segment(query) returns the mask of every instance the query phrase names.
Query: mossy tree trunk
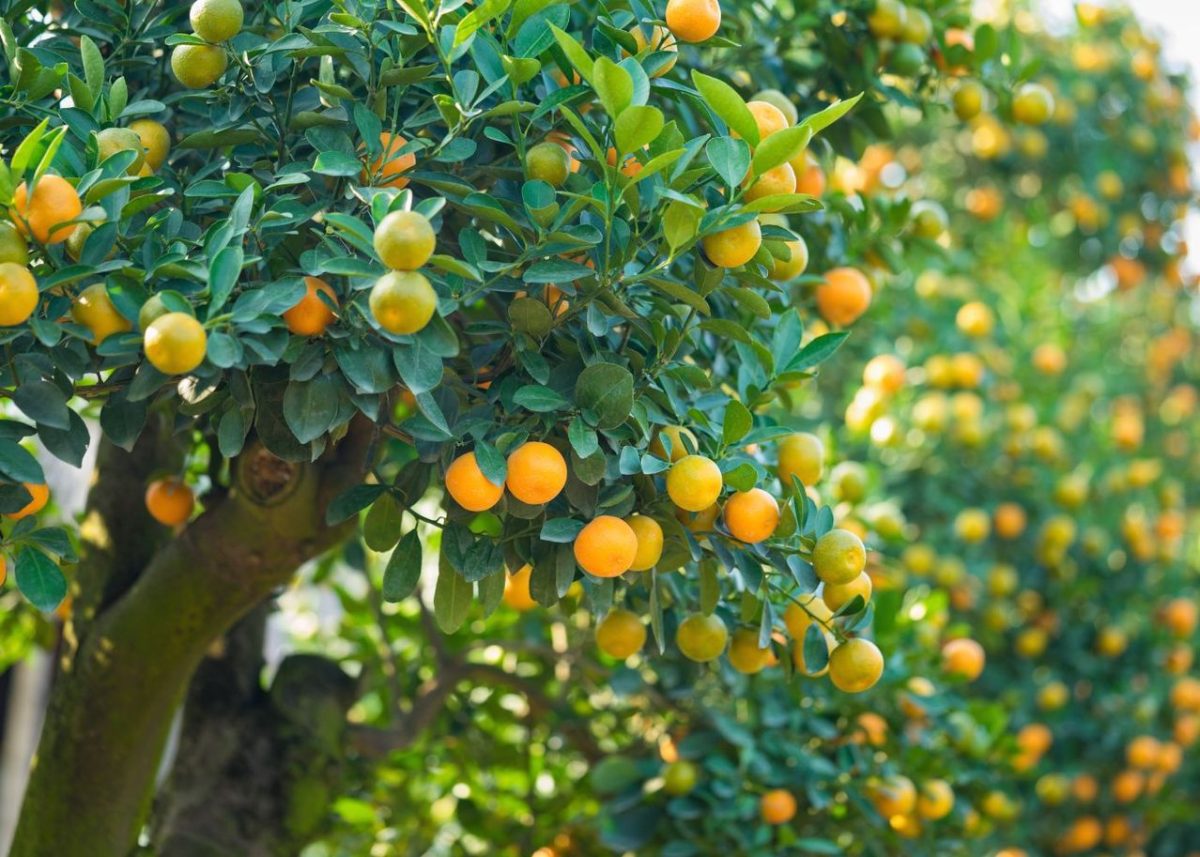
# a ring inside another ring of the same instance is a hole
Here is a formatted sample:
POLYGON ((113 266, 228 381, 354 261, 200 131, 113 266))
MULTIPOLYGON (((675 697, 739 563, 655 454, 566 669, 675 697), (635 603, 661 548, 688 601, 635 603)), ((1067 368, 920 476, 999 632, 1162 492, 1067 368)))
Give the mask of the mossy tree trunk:
MULTIPOLYGON (((161 756, 172 720, 204 655, 242 618, 288 580, 303 562, 319 555, 348 535, 346 527, 326 527, 323 513, 330 499, 360 479, 373 431, 369 424, 356 424, 338 446, 313 465, 284 462, 255 445, 235 462, 232 491, 211 497, 207 510, 172 539, 148 517, 142 500, 147 477, 172 456, 170 438, 149 431, 130 454, 107 444, 101 449, 82 533, 85 551, 73 584, 74 610, 11 853, 12 857, 127 857, 148 815, 161 756)), ((167 842, 178 825, 164 825, 167 842)))

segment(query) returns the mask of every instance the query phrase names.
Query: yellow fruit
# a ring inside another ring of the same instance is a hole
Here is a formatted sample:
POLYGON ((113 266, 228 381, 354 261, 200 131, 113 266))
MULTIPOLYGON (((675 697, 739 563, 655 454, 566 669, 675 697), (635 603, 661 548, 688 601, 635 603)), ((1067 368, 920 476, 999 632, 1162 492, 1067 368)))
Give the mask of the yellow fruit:
POLYGON ((635 571, 648 571, 657 564, 662 555, 664 543, 664 534, 661 526, 655 519, 642 515, 633 515, 625 521, 634 532, 637 542, 637 551, 630 570, 635 571))
POLYGON ((916 807, 917 812, 920 817, 927 820, 938 820, 947 816, 954 807, 954 792, 949 783, 941 779, 926 780, 921 785, 916 807))
POLYGON ((566 461, 558 449, 544 442, 533 441, 522 444, 508 456, 506 484, 510 493, 520 501, 529 505, 542 505, 554 499, 565 487, 568 473, 566 461))
POLYGON ((789 254, 787 260, 772 257, 772 264, 768 277, 774 281, 781 282, 792 279, 803 273, 807 268, 809 257, 809 251, 806 243, 801 237, 787 241, 785 246, 789 254))
POLYGON ((102 163, 108 158, 122 151, 132 151, 136 153, 135 159, 126 169, 126 173, 130 175, 137 175, 146 159, 140 137, 132 130, 127 128, 106 128, 96 133, 98 161, 102 163))
POLYGON ((715 266, 725 268, 737 268, 749 262, 757 253, 762 241, 760 223, 756 220, 751 220, 740 225, 707 235, 702 240, 703 252, 715 266))
POLYGON ((812 555, 812 563, 817 576, 826 584, 842 585, 851 583, 865 570, 866 554, 864 544, 858 536, 846 529, 834 529, 817 538, 812 555))
POLYGON ((728 636, 727 628, 717 615, 692 614, 681 622, 676 633, 676 644, 682 654, 690 660, 697 662, 707 662, 716 659, 724 651, 728 636))
POLYGON ((139 119, 130 123, 129 129, 137 135, 144 152, 145 163, 153 170, 159 169, 166 161, 170 146, 170 136, 165 126, 156 121, 149 119, 139 119))
POLYGON ((703 42, 715 35, 721 23, 721 10, 718 0, 668 0, 665 12, 665 20, 671 32, 678 40, 691 43, 703 42))
POLYGON ((723 480, 719 467, 712 460, 700 455, 687 455, 673 463, 668 473, 666 481, 668 494, 675 505, 684 511, 699 512, 705 510, 716 502, 722 490, 723 480))
POLYGON ((981 674, 985 665, 986 657, 983 647, 975 640, 964 638, 947 641, 942 648, 942 670, 950 674, 960 676, 969 681, 975 681, 981 674))
POLYGON ((543 181, 556 188, 563 185, 570 173, 570 156, 564 148, 555 142, 544 141, 531 147, 526 154, 526 173, 529 180, 538 180, 543 181))
POLYGON ((421 273, 405 271, 391 271, 379 278, 371 289, 369 304, 372 315, 381 328, 392 334, 403 335, 416 333, 423 329, 432 318, 437 306, 437 294, 427 279, 421 273))
POLYGON ((653 26, 648 28, 650 33, 649 37, 641 24, 632 28, 630 32, 634 39, 639 54, 649 51, 669 54, 668 60, 653 71, 649 76, 656 78, 667 74, 676 65, 678 49, 676 38, 668 29, 660 26, 653 26))
POLYGON ((111 335, 132 330, 132 323, 119 313, 109 297, 106 287, 101 283, 96 283, 84 289, 77 297, 72 305, 71 316, 75 322, 88 328, 92 334, 92 342, 98 345, 111 335))
POLYGON ((872 642, 863 638, 851 638, 837 646, 830 654, 829 669, 830 681, 841 691, 851 693, 863 692, 876 684, 882 674, 884 666, 883 656, 876 645, 872 642))
POLYGON ((373 242, 376 253, 387 267, 400 271, 414 271, 427 263, 436 248, 436 235, 428 219, 417 211, 393 211, 386 215, 375 229, 373 242))
POLYGON ((646 629, 639 616, 629 610, 615 609, 609 612, 596 627, 596 641, 600 649, 611 657, 621 660, 626 659, 642 649, 647 637, 646 629))
POLYGON ((210 43, 218 43, 230 39, 240 31, 243 23, 244 13, 239 0, 195 0, 190 9, 189 19, 192 28, 196 35, 210 43))
POLYGON ((663 787, 666 792, 674 796, 682 796, 693 790, 698 778, 698 772, 695 764, 686 760, 677 760, 668 765, 664 772, 663 778, 664 782, 663 787))
POLYGON ((797 597, 796 601, 788 604, 784 612, 783 619, 789 634, 793 640, 802 643, 808 628, 815 620, 824 627, 833 620, 833 612, 818 595, 809 593, 797 597))
POLYGON ((871 779, 867 785, 867 794, 878 813, 886 819, 909 815, 916 809, 918 797, 916 787, 907 776, 893 775, 882 779, 871 779))
POLYGON ((213 45, 179 44, 173 49, 170 62, 172 71, 178 81, 186 87, 192 89, 206 88, 218 80, 227 68, 227 57, 223 48, 213 45))
POLYGON ((689 429, 679 426, 664 426, 655 436, 649 447, 651 454, 664 459, 668 458, 665 444, 662 438, 665 436, 670 445, 670 461, 675 462, 699 448, 696 436, 689 429))
MULTIPOLYGON (((762 173, 753 183, 748 185, 743 198, 748 202, 753 201, 774 195, 795 193, 796 187, 796 178, 793 168, 786 162, 762 173)), ((750 183, 750 175, 746 181, 750 183)))
POLYGON ((585 571, 595 576, 605 578, 617 577, 631 568, 637 556, 638 542, 635 532, 626 522, 613 516, 602 515, 589 522, 577 535, 574 544, 574 556, 579 566, 585 571))
MULTIPOLYGON (((770 135, 789 126, 788 118, 781 109, 772 103, 760 100, 750 100, 746 105, 755 120, 759 134, 760 142, 767 139, 770 135)), ((738 137, 737 133, 733 132, 734 137, 738 137)))
POLYGON ((857 596, 861 596, 866 603, 872 595, 873 586, 870 576, 865 572, 863 572, 847 584, 826 584, 823 590, 822 597, 829 609, 836 611, 852 601, 857 596))
POLYGON ((958 118, 963 121, 969 121, 979 115, 982 111, 986 94, 984 87, 978 81, 963 81, 953 93, 953 109, 958 118))
POLYGON ((479 466, 474 452, 468 452, 456 458, 446 470, 445 485, 447 491, 457 504, 468 511, 478 512, 493 508, 503 495, 504 486, 490 481, 483 473, 479 466))
POLYGON ((1040 125, 1046 122, 1054 112, 1054 99, 1050 92, 1045 87, 1035 83, 1026 83, 1020 87, 1014 95, 1012 105, 1012 113, 1014 120, 1020 123, 1030 125, 1040 125))
POLYGON ((929 240, 936 240, 948 229, 948 217, 943 207, 935 201, 929 200, 922 200, 915 203, 912 207, 910 216, 913 231, 916 236, 929 240))
POLYGON ((758 639, 758 631, 746 628, 740 628, 733 633, 728 652, 728 659, 732 668, 741 673, 749 675, 758 673, 773 662, 774 657, 770 647, 760 649, 758 639))
POLYGON ((143 339, 143 347, 147 360, 157 369, 167 375, 186 374, 198 367, 203 362, 206 353, 207 335, 202 325, 192 316, 182 312, 170 312, 158 318, 146 329, 143 339))
POLYGON ((780 522, 780 510, 777 500, 761 488, 754 488, 748 491, 737 492, 730 496, 724 507, 724 520, 727 528, 735 539, 748 544, 758 543, 770 537, 780 522))
POLYGON ((866 388, 877 390, 886 395, 893 395, 904 386, 906 369, 904 362, 894 354, 879 354, 872 358, 865 366, 863 370, 863 384, 866 388))
POLYGON ((820 479, 823 473, 825 453, 824 444, 815 434, 798 432, 782 438, 778 444, 778 461, 777 472, 785 489, 790 488, 792 477, 796 478, 805 486, 815 485, 820 479))
POLYGON ((30 271, 21 264, 3 261, 0 265, 0 326, 12 326, 24 323, 36 309, 40 298, 36 280, 30 271))
POLYGON ((77 225, 71 222, 82 214, 82 203, 75 188, 65 179, 55 175, 46 174, 40 178, 30 198, 26 183, 22 182, 14 192, 10 216, 17 229, 26 237, 31 236, 42 244, 54 244, 67 240, 77 225))
POLYGON ((964 304, 958 311, 956 317, 956 324, 960 331, 973 338, 980 338, 988 336, 993 330, 995 319, 991 310, 986 304, 976 301, 964 304))
POLYGON ((990 531, 990 518, 983 509, 964 509, 955 517, 954 528, 956 536, 965 542, 973 544, 978 543, 986 539, 990 531))
POLYGON ((533 599, 530 589, 530 583, 533 570, 531 564, 525 564, 516 572, 511 574, 506 577, 503 599, 506 604, 515 610, 523 612, 531 609, 537 606, 537 602, 533 599))

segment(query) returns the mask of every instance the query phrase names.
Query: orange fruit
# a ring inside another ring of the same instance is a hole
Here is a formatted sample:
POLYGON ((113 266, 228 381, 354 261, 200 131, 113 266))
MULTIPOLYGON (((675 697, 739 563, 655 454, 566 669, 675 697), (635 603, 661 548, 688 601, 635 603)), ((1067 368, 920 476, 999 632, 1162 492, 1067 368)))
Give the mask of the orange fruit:
POLYGON ((1014 95, 1012 103, 1012 113, 1014 120, 1020 123, 1030 125, 1042 125, 1050 118, 1054 111, 1054 99, 1050 91, 1040 84, 1032 83, 1026 83, 1019 88, 1014 95))
POLYGON ((880 354, 870 359, 863 369, 863 384, 866 388, 877 390, 887 395, 891 395, 899 391, 904 386, 906 369, 904 362, 894 354, 880 354))
POLYGON ((656 78, 665 75, 676 65, 678 48, 676 39, 669 29, 657 25, 649 27, 649 37, 642 25, 635 25, 630 31, 636 43, 638 53, 651 52, 665 52, 671 55, 667 62, 657 68, 650 76, 656 78))
POLYGON ((754 488, 747 491, 739 491, 730 496, 724 506, 724 521, 732 536, 742 542, 750 544, 761 542, 773 534, 780 521, 780 508, 775 498, 761 488, 754 488))
POLYGON ((983 647, 976 641, 968 638, 960 638, 947 641, 942 648, 942 669, 947 673, 960 676, 969 681, 975 681, 981 674, 985 665, 986 657, 983 647))
POLYGON ((15 513, 7 513, 3 516, 13 520, 18 520, 38 513, 44 508, 48 501, 50 494, 48 486, 44 484, 28 483, 22 483, 31 496, 30 501, 15 513))
POLYGON ((598 647, 609 656, 620 660, 624 660, 642 650, 647 638, 646 629, 639 616, 631 611, 623 609, 613 609, 596 626, 596 639, 598 647))
POLYGON ((794 157, 789 163, 792 167, 797 181, 796 192, 818 198, 824 195, 827 184, 825 173, 814 155, 806 149, 802 153, 794 157))
POLYGON ((870 600, 873 589, 873 584, 870 576, 864 571, 848 583, 844 584, 825 584, 822 594, 823 599, 829 609, 836 611, 853 601, 856 596, 861 596, 865 602, 870 600))
POLYGON ((898 816, 907 816, 915 810, 918 797, 916 787, 909 778, 901 775, 892 775, 882 779, 873 779, 867 782, 867 795, 877 812, 886 819, 898 816))
POLYGON ((933 779, 922 782, 917 800, 916 811, 921 818, 928 820, 938 820, 947 816, 954 807, 954 792, 949 783, 941 779, 933 779))
POLYGON ((993 527, 998 537, 1009 540, 1019 537, 1025 529, 1027 520, 1025 511, 1020 504, 1013 502, 1006 502, 998 505, 993 514, 993 527))
POLYGON ((525 564, 518 571, 511 574, 506 577, 503 599, 506 604, 513 609, 522 612, 529 610, 537 606, 537 602, 533 598, 530 591, 530 582, 533 569, 530 564, 525 564))
POLYGON ((875 747, 880 747, 886 744, 889 727, 887 721, 877 713, 871 712, 865 712, 856 717, 856 724, 866 742, 875 747))
POLYGON ((191 516, 194 506, 194 495, 190 488, 177 478, 169 477, 155 480, 148 487, 145 494, 146 507, 152 517, 161 524, 172 527, 186 523, 191 516))
POLYGON ((828 607, 820 596, 812 593, 799 595, 794 602, 788 603, 783 615, 784 622, 789 634, 794 641, 802 643, 808 628, 814 621, 819 623, 822 627, 829 624, 833 618, 833 611, 828 607))
POLYGON ((72 319, 77 323, 88 328, 92 334, 92 342, 98 345, 111 335, 132 330, 132 323, 121 314, 112 302, 104 284, 96 283, 84 289, 74 300, 71 310, 72 319))
POLYGON ((402 175, 416 165, 416 153, 396 154, 409 142, 405 137, 384 130, 380 135, 379 140, 382 152, 379 157, 363 168, 360 174, 361 184, 402 189, 408 185, 409 180, 402 175))
POLYGON ((38 306, 39 294, 36 280, 28 269, 22 265, 11 262, 1 262, 0 267, 0 326, 12 326, 24 323, 33 313, 38 306))
POLYGON ((1188 598, 1175 598, 1168 602, 1162 610, 1162 619, 1168 630, 1175 636, 1181 638, 1191 637, 1195 631, 1200 618, 1196 602, 1188 598))
POLYGON ((208 87, 218 80, 226 70, 228 61, 225 49, 212 45, 179 44, 173 49, 170 61, 172 71, 177 80, 184 86, 191 89, 200 89, 208 87))
POLYGON ((818 538, 812 551, 812 563, 817 576, 827 584, 841 585, 851 583, 864 571, 866 563, 866 552, 862 540, 854 533, 845 529, 833 529, 818 538))
POLYGON ((786 162, 764 172, 751 185, 749 174, 746 180, 747 188, 744 194, 744 200, 748 202, 779 194, 793 194, 796 189, 796 175, 790 164, 786 162))
POLYGON ((239 0, 195 0, 190 7, 189 20, 195 34, 209 43, 219 43, 232 38, 241 30, 244 16, 243 8, 239 0))
POLYGON ((498 503, 504 493, 504 486, 490 482, 480 469, 474 452, 468 452, 456 458, 446 470, 445 479, 446 490, 458 505, 469 511, 478 512, 490 509, 498 503))
POLYGON ((716 659, 724 651, 728 636, 727 628, 717 615, 691 614, 679 624, 676 634, 676 644, 682 654, 690 660, 697 662, 708 662, 716 659))
POLYGON ((798 237, 785 243, 788 254, 788 259, 781 259, 773 256, 768 277, 774 281, 781 282, 793 279, 803 273, 807 268, 809 260, 809 253, 807 245, 803 239, 798 237))
POLYGON ((1114 799, 1119 803, 1129 803, 1137 799, 1142 793, 1146 783, 1144 774, 1134 770, 1125 770, 1115 776, 1112 783, 1112 791, 1114 799))
POLYGON ((633 515, 625 521, 634 532, 637 539, 637 551, 633 563, 629 569, 633 571, 647 571, 654 567, 658 562, 662 555, 664 543, 664 534, 661 526, 655 519, 642 515, 633 515))
POLYGON ((782 438, 778 444, 778 459, 777 472, 785 489, 790 488, 793 476, 806 486, 812 486, 820 480, 824 470, 825 448, 820 438, 810 433, 798 432, 782 438))
POLYGON ((783 789, 775 789, 763 794, 760 800, 760 816, 765 824, 774 825, 780 825, 785 824, 792 820, 796 813, 797 803, 791 792, 783 789))
POLYGON ((369 294, 369 305, 372 315, 380 327, 392 334, 405 335, 416 333, 423 329, 432 319, 437 307, 437 294, 427 279, 420 273, 408 271, 390 271, 378 279, 369 294))
POLYGON ((1126 761, 1132 768, 1149 769, 1155 767, 1159 759, 1161 746, 1157 739, 1148 735, 1140 735, 1131 740, 1126 747, 1126 761))
POLYGON ((561 145, 555 142, 545 141, 532 146, 526 154, 526 174, 528 179, 543 181, 555 188, 562 187, 570 173, 571 161, 569 154, 561 145))
POLYGON ((207 338, 204 327, 192 316, 182 312, 171 312, 157 318, 144 332, 143 347, 147 360, 157 369, 167 375, 186 374, 198 367, 205 359, 207 338))
POLYGON ((721 23, 721 10, 718 0, 668 0, 665 12, 665 20, 671 32, 678 40, 691 43, 703 42, 715 35, 721 23))
MULTIPOLYGON (((756 123, 759 132, 760 142, 764 140, 772 134, 789 126, 788 118, 779 107, 766 101, 758 100, 750 100, 746 105, 750 111, 756 123)), ((734 131, 730 131, 734 137, 740 136, 734 131)))
POLYGON ((712 460, 700 455, 687 455, 674 463, 668 472, 666 481, 668 494, 675 505, 681 509, 692 512, 700 512, 708 508, 716 502, 721 492, 723 480, 719 467, 712 460))
POLYGON ((574 555, 579 566, 585 571, 597 577, 606 578, 617 577, 630 569, 637 557, 638 541, 634 530, 624 521, 614 516, 601 515, 589 522, 577 535, 574 544, 574 555))
POLYGON ((144 152, 144 160, 151 170, 157 170, 165 163, 170 147, 170 135, 165 126, 155 120, 142 118, 130 123, 129 129, 137 135, 144 152))
POLYGON ((737 268, 749 262, 758 251, 762 241, 761 228, 758 220, 750 220, 743 224, 704 236, 701 243, 705 254, 714 266, 725 268, 737 268))
POLYGON ((55 244, 66 240, 76 228, 76 224, 68 223, 81 215, 83 209, 81 200, 74 187, 63 177, 47 174, 42 176, 30 197, 26 183, 22 182, 15 191, 10 212, 11 219, 23 236, 32 237, 42 244, 55 244))
POLYGON ((127 128, 105 128, 96 133, 96 137, 98 153, 98 161, 102 162, 108 158, 122 151, 132 151, 136 153, 135 159, 126 169, 127 175, 137 175, 141 170, 145 157, 145 152, 140 139, 135 132, 127 128))
POLYGON ((865 691, 874 685, 882 675, 884 664, 882 653, 872 641, 862 638, 851 638, 840 644, 829 655, 829 676, 832 683, 842 692, 855 693, 865 691))
POLYGON ((334 311, 319 295, 323 293, 334 307, 338 306, 337 295, 328 283, 316 277, 305 276, 306 293, 299 301, 283 314, 283 318, 288 328, 292 333, 303 336, 317 336, 323 334, 326 329, 336 318, 334 311))
POLYGON ((529 505, 540 505, 550 502, 563 490, 567 480, 567 465, 563 455, 554 447, 541 441, 531 441, 523 444, 511 453, 507 460, 507 472, 506 485, 510 493, 520 501, 529 505))
POLYGON ((755 675, 774 662, 774 655, 770 647, 764 648, 759 647, 758 631, 748 628, 740 628, 733 633, 728 652, 728 659, 731 666, 737 672, 748 675, 755 675))
POLYGON ((386 215, 374 230, 373 242, 376 252, 385 265, 393 270, 408 271, 416 270, 428 262, 436 247, 436 235, 428 219, 417 211, 393 211, 386 215))
POLYGON ((823 281, 816 289, 816 302, 819 313, 828 323, 840 326, 847 326, 863 315, 869 307, 872 299, 872 293, 869 281, 861 272, 854 268, 842 267, 827 272, 823 281))
POLYGON ((663 459, 667 458, 666 446, 661 438, 665 435, 670 444, 670 461, 675 462, 689 454, 691 450, 699 450, 699 445, 696 436, 687 428, 672 425, 661 428, 654 438, 649 447, 651 454, 663 459))

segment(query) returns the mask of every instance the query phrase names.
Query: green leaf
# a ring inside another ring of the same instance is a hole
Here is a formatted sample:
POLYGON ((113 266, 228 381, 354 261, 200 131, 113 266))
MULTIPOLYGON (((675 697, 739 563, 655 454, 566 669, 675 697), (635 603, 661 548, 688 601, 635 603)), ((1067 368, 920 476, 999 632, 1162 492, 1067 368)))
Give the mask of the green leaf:
POLYGON ((80 50, 85 79, 94 104, 100 98, 103 88, 105 71, 103 58, 99 50, 91 38, 84 34, 80 38, 80 50))
POLYGON ((548 387, 541 385, 526 385, 517 390, 513 397, 514 403, 528 410, 539 413, 551 412, 563 409, 569 406, 569 402, 560 394, 548 387))
POLYGON ((661 278, 648 278, 647 283, 654 289, 665 294, 668 298, 685 304, 706 316, 711 314, 711 309, 705 298, 686 285, 661 278))
POLYGON ((313 441, 331 428, 339 412, 339 388, 333 376, 323 375, 308 381, 289 381, 283 397, 283 416, 298 441, 305 443, 313 441))
POLYGON ((863 98, 863 92, 853 97, 840 101, 805 119, 796 127, 801 128, 808 128, 814 136, 840 119, 854 107, 863 98))
POLYGON ((356 514, 371 504, 386 490, 385 486, 377 484, 362 484, 350 488, 340 494, 332 500, 327 508, 325 516, 326 523, 331 526, 341 522, 356 514))
POLYGON ((803 371, 816 366, 830 357, 839 348, 849 335, 845 330, 822 335, 814 339, 802 348, 792 359, 784 371, 791 372, 803 371))
POLYGON ((578 377, 575 388, 575 401, 583 412, 584 417, 601 430, 612 429, 624 423, 632 411, 634 396, 634 378, 627 368, 611 363, 596 363, 584 369, 578 377))
POLYGON ((394 547, 400 538, 403 525, 403 509, 392 494, 384 493, 372 504, 365 517, 363 524, 363 536, 365 544, 373 551, 384 552, 394 547))
POLYGON ((692 242, 696 238, 704 212, 702 208, 674 199, 667 207, 662 218, 664 236, 673 253, 692 242))
POLYGON ((803 642, 804 665, 810 674, 815 674, 821 672, 827 664, 829 659, 829 651, 827 642, 824 635, 824 631, 817 622, 813 621, 806 630, 803 642))
POLYGON ((213 318, 224 305, 233 291, 244 265, 244 251, 240 245, 226 247, 217 253, 211 261, 208 273, 210 296, 207 318, 213 318))
POLYGON ((753 425, 753 418, 749 410, 740 401, 730 400, 725 412, 723 423, 723 442, 727 445, 734 444, 748 433, 753 425))
POLYGON ((701 612, 706 615, 711 615, 720 601, 721 592, 716 563, 710 560, 706 560, 700 564, 700 578, 699 607, 701 612))
POLYGON ((632 78, 628 71, 614 63, 606 57, 601 56, 594 62, 592 83, 606 111, 611 117, 616 118, 632 103, 634 87, 632 78))
POLYGON ((12 396, 13 403, 27 416, 39 424, 66 430, 70 425, 69 412, 66 397, 59 387, 51 382, 39 379, 23 383, 17 386, 12 396))
POLYGON ((58 566, 49 556, 36 548, 26 547, 20 549, 16 555, 15 576, 17 586, 30 603, 43 612, 49 612, 57 608, 67 594, 66 580, 58 566))
POLYGON ((751 165, 751 154, 749 146, 743 141, 730 137, 717 137, 710 140, 705 147, 705 153, 709 162, 728 187, 733 188, 739 187, 746 177, 751 165))
POLYGON ((757 146, 760 141, 757 123, 743 100, 733 88, 722 81, 693 70, 691 75, 694 84, 705 102, 726 125, 752 147, 757 146))
POLYGON ((382 596, 385 601, 396 602, 403 600, 411 595, 418 585, 423 564, 422 543, 415 528, 402 538, 390 557, 384 571, 382 585, 382 596))
POLYGON ((24 482, 36 484, 46 483, 42 467, 35 457, 23 447, 11 440, 0 440, 0 472, 15 482, 24 482))
POLYGON ((593 61, 584 48, 570 35, 553 24, 549 24, 550 29, 560 48, 583 79, 590 84, 594 84, 593 61))
POLYGON ((754 487, 758 479, 758 474, 753 465, 748 462, 743 462, 732 470, 723 474, 723 480, 725 484, 737 491, 747 491, 754 487))
POLYGON ((434 594, 433 606, 436 623, 443 633, 451 634, 461 628, 465 621, 473 598, 473 584, 457 572, 449 562, 443 549, 439 563, 439 572, 434 594))
POLYGON ((572 543, 584 526, 583 522, 570 518, 553 518, 545 521, 538 537, 543 541, 555 543, 572 543))
POLYGON ((485 0, 460 20, 455 29, 452 48, 457 49, 470 38, 485 24, 504 14, 512 3, 512 0, 485 0))
POLYGON ((313 165, 313 171, 322 175, 338 177, 349 177, 358 176, 362 171, 363 165, 355 156, 346 152, 333 150, 319 153, 316 158, 313 165))
POLYGON ((779 130, 760 143, 754 154, 752 162, 755 176, 758 176, 793 159, 803 151, 810 141, 813 133, 811 128, 802 125, 779 130))
POLYGON ((637 152, 651 143, 661 134, 664 126, 664 118, 660 109, 654 107, 634 105, 626 108, 617 118, 614 131, 618 150, 621 154, 637 152))

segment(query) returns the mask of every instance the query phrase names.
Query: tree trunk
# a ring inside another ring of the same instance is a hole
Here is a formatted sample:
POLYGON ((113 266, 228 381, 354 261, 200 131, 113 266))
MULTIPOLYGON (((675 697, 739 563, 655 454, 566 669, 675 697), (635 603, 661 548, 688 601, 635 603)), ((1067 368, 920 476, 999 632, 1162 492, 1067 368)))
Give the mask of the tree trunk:
POLYGON ((323 512, 330 499, 360 479, 373 429, 357 422, 340 445, 314 464, 285 463, 257 445, 235 461, 233 488, 171 540, 159 542, 162 529, 148 519, 142 501, 146 472, 163 459, 140 447, 151 442, 149 432, 131 456, 106 444, 98 464, 99 474, 84 527, 85 555, 76 579, 78 621, 73 621, 51 699, 10 857, 126 857, 135 843, 150 806, 156 773, 171 721, 190 679, 212 644, 294 573, 303 562, 322 553, 349 533, 347 527, 326 527, 323 512))

